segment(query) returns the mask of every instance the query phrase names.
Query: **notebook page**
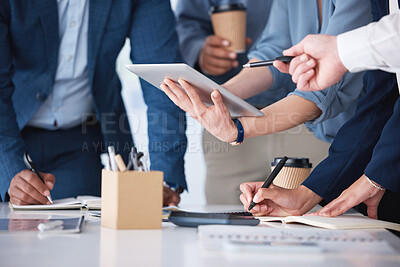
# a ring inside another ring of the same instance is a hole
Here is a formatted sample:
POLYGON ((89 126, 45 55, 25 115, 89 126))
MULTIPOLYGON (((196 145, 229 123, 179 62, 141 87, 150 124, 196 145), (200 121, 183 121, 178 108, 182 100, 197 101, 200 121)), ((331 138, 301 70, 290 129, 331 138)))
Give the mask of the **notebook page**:
POLYGON ((53 200, 54 204, 44 205, 19 205, 11 204, 10 202, 10 205, 13 210, 41 210, 62 209, 78 209, 82 207, 82 203, 78 200, 74 198, 65 198, 63 199, 53 200))

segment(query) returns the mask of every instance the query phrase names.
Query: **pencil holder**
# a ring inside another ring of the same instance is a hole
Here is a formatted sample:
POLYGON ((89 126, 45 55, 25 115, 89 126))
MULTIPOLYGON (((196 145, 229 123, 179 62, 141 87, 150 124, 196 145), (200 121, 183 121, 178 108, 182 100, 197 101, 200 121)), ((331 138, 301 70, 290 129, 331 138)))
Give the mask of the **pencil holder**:
POLYGON ((158 171, 144 172, 133 171, 119 172, 102 170, 102 200, 101 225, 108 228, 117 229, 161 229, 161 224, 163 193, 163 173, 158 171))

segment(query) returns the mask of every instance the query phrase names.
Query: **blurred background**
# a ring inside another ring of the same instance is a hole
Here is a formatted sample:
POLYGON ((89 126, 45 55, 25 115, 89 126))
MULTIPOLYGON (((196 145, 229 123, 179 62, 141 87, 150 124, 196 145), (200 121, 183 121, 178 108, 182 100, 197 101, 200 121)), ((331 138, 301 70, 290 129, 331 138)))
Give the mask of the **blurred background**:
MULTIPOLYGON (((118 58, 116 67, 122 83, 123 89, 122 94, 128 114, 133 135, 134 140, 136 145, 140 151, 147 151, 148 149, 146 105, 144 102, 140 84, 137 77, 125 68, 125 64, 130 64, 129 54, 130 48, 129 42, 127 41, 118 58)), ((201 143, 202 126, 196 121, 187 115, 187 129, 186 133, 188 140, 188 147, 185 158, 185 172, 190 194, 186 192, 181 195, 181 205, 205 205, 205 196, 204 192, 205 176, 205 166, 201 143)), ((175 8, 177 0, 171 0, 172 7, 175 8)))

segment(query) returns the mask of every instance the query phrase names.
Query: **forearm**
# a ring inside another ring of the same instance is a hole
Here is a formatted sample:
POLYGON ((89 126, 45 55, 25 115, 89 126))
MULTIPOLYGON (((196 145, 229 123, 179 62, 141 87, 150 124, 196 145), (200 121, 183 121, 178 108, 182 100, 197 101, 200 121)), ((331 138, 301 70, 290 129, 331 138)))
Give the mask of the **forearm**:
MULTIPOLYGON (((262 92, 268 90, 272 86, 273 82, 273 78, 270 69, 267 67, 259 67, 255 68, 245 68, 237 75, 225 83, 223 87, 227 89, 231 92, 243 99, 247 99, 262 92)), ((250 62, 260 61, 253 57, 250 62)))
POLYGON ((291 95, 261 110, 265 115, 262 117, 246 117, 241 119, 245 132, 245 138, 249 138, 262 135, 267 135, 287 130, 313 119, 317 118, 321 115, 321 111, 315 103, 295 95, 291 95))

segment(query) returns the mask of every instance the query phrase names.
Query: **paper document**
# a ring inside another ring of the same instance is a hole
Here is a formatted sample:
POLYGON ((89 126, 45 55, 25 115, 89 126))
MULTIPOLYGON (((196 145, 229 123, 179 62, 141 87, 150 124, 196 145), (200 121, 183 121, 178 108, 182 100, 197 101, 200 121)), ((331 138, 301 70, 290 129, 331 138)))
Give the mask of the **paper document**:
POLYGON ((204 248, 219 250, 234 249, 236 248, 242 251, 249 247, 253 249, 267 251, 276 252, 276 248, 280 248, 284 250, 289 247, 298 247, 300 252, 304 251, 304 248, 309 248, 313 251, 317 250, 329 252, 344 252, 348 251, 357 252, 392 253, 394 252, 393 248, 383 240, 378 238, 370 232, 360 231, 336 230, 332 230, 313 228, 307 229, 301 228, 273 228, 262 226, 251 227, 245 226, 213 225, 206 225, 198 227, 198 237, 204 248))
POLYGON ((79 196, 76 198, 66 198, 53 201, 53 204, 45 205, 20 205, 10 204, 11 209, 16 210, 54 210, 75 209, 79 209, 83 208, 101 210, 101 198, 93 196, 79 196))
POLYGON ((262 222, 282 222, 283 224, 290 223, 299 223, 316 227, 324 228, 329 229, 340 229, 344 230, 349 229, 389 229, 393 230, 400 231, 400 224, 393 223, 380 220, 376 220, 365 216, 359 215, 341 215, 333 218, 329 217, 311 216, 299 216, 277 217, 256 217, 262 222))

